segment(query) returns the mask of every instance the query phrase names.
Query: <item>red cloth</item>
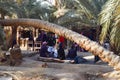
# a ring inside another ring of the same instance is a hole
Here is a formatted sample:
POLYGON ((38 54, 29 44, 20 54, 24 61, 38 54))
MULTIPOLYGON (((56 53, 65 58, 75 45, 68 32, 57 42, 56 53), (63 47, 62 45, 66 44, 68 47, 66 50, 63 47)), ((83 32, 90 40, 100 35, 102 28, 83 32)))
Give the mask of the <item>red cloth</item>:
POLYGON ((64 41, 65 40, 63 36, 60 36, 58 40, 58 41, 63 43, 64 41))

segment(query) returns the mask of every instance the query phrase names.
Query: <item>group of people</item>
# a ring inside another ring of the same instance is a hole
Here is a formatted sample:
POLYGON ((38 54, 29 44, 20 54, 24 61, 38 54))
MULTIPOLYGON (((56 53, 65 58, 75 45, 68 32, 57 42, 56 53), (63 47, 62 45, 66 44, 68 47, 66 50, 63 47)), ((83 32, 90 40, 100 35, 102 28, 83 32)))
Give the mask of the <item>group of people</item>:
POLYGON ((48 57, 57 58, 61 60, 65 60, 66 59, 70 60, 74 60, 77 55, 77 50, 75 46, 76 45, 72 45, 70 49, 69 48, 68 52, 66 56, 64 48, 63 45, 63 43, 58 43, 58 48, 57 49, 53 46, 49 46, 47 42, 43 42, 43 43, 40 50, 39 51, 40 57, 48 57))
POLYGON ((65 54, 64 45, 64 37, 63 36, 59 36, 58 41, 56 41, 56 37, 54 33, 52 33, 46 34, 42 32, 40 35, 40 37, 39 35, 37 40, 40 40, 42 45, 41 46, 41 47, 39 51, 40 57, 48 57, 57 58, 61 60, 65 60, 66 59, 70 60, 74 60, 74 59, 77 55, 77 48, 76 44, 73 44, 69 50, 68 51, 67 55, 65 54))
MULTIPOLYGON (((54 33, 49 33, 51 34, 47 35, 44 33, 42 33, 39 37, 39 38, 42 42, 42 45, 40 50, 39 51, 40 57, 48 57, 57 58, 61 60, 67 60, 65 59, 70 60, 74 60, 78 59, 77 52, 78 49, 79 51, 78 47, 79 48, 77 44, 75 43, 72 45, 70 49, 68 49, 67 54, 65 53, 64 46, 64 37, 63 36, 59 36, 58 41, 59 42, 56 42, 56 38, 54 33), (56 45, 57 43, 58 47, 56 49, 56 45)), ((95 63, 99 60, 99 59, 98 55, 97 57, 96 55, 94 59, 95 63)), ((93 40, 92 37, 91 40, 93 40)))

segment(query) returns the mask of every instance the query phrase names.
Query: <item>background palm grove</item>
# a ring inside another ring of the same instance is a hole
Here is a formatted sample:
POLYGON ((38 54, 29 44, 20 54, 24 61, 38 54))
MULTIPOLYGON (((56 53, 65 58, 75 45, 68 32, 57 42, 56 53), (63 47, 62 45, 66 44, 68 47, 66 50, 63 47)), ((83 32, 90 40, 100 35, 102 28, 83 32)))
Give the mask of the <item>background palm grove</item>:
MULTIPOLYGON (((5 19, 7 17, 11 18, 9 19, 22 18, 29 18, 38 19, 50 22, 66 27, 70 29, 77 30, 82 30, 82 28, 96 28, 96 29, 100 27, 102 28, 102 30, 96 33, 100 33, 99 39, 98 37, 97 40, 102 44, 107 41, 108 43, 109 41, 111 49, 115 54, 119 55, 120 51, 120 34, 119 36, 120 31, 119 27, 120 19, 119 20, 120 14, 119 16, 120 10, 120 0, 0 0, 0 14, 1 19, 5 19)), ((0 40, 3 40, 3 32, 1 32, 1 38, 0 40)), ((15 36, 15 32, 13 32, 13 35, 11 36, 15 36)), ((14 30, 13 31, 15 31, 15 28, 13 27, 14 30)))
POLYGON ((119 74, 120 66, 120 16, 120 0, 0 0, 0 49, 1 51, 8 50, 12 45, 15 38, 17 38, 17 30, 19 26, 25 29, 27 25, 31 30, 34 26, 35 29, 40 28, 45 29, 47 30, 63 36, 67 39, 75 42, 84 49, 89 51, 95 55, 98 55, 103 61, 108 62, 108 64, 112 66, 116 70, 118 70, 119 74), (85 31, 90 34, 90 30, 93 30, 92 36, 93 35, 96 37, 93 41, 87 38, 82 35, 81 34, 82 31, 85 31), (106 42, 110 44, 110 50, 105 49, 100 45, 104 45, 106 42), (12 32, 5 30, 5 26, 7 29, 8 25, 10 27, 11 31, 12 32))

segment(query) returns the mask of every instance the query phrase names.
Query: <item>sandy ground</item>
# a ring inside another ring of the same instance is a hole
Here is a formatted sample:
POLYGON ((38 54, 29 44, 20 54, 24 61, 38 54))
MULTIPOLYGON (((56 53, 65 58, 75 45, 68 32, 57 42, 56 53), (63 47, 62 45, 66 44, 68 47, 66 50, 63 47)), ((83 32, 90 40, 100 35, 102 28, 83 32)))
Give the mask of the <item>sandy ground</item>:
MULTIPOLYGON (((45 64, 45 62, 38 61, 37 58, 39 56, 38 54, 34 55, 30 55, 32 54, 29 52, 24 52, 26 55, 27 56, 23 58, 23 63, 21 65, 12 67, 10 66, 3 66, 5 65, 0 66, 0 71, 1 73, 5 73, 10 76, 11 76, 17 80, 113 80, 115 79, 110 79, 100 76, 103 74, 107 72, 109 72, 113 70, 112 68, 107 65, 108 64, 101 61, 97 62, 98 63, 93 63, 94 59, 94 57, 91 53, 85 52, 79 52, 78 55, 83 57, 89 61, 86 63, 77 64, 63 63, 46 62, 47 64, 46 68, 41 66, 45 64)), ((5 80, 10 80, 12 80, 11 77, 9 77, 5 80)), ((2 77, 1 75, 0 80, 4 80, 6 77, 3 79, 2 79, 3 75, 2 77)))

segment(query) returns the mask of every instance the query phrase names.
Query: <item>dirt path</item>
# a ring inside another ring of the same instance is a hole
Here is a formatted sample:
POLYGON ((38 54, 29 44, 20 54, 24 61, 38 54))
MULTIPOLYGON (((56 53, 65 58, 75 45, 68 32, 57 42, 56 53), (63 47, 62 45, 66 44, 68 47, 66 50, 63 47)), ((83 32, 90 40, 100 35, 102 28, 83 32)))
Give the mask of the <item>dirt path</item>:
POLYGON ((63 63, 59 63, 47 62, 47 66, 48 67, 44 68, 41 66, 45 63, 44 62, 38 61, 37 60, 38 55, 33 56, 29 57, 24 57, 23 62, 20 66, 13 67, 7 66, 0 66, 0 72, 2 73, 6 73, 13 77, 17 80, 113 80, 111 79, 103 78, 101 75, 101 74, 112 71, 113 69, 106 64, 107 63, 100 62, 96 64, 93 64, 93 58, 91 54, 85 53, 80 53, 79 55, 83 56, 84 57, 89 60, 89 62, 85 64, 84 63, 82 64, 73 64, 63 63))

